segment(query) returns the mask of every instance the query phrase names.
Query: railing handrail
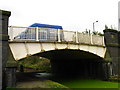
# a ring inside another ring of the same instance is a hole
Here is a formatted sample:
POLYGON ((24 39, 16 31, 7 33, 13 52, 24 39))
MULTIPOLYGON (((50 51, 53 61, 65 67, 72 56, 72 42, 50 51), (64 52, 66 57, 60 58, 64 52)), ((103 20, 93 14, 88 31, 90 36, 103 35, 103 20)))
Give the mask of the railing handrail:
MULTIPOLYGON (((37 27, 28 27, 16 26, 7 26, 10 28, 27 28, 36 29, 37 27)), ((38 29, 45 29, 48 30, 46 29, 50 30, 48 29, 52 30, 56 30, 58 29, 48 28, 41 28, 39 26, 38 29)), ((72 31, 60 29, 61 31, 65 31, 68 32, 66 31, 70 32, 74 32, 76 31, 72 31)), ((79 33, 80 33, 80 32, 79 31, 79 33)))

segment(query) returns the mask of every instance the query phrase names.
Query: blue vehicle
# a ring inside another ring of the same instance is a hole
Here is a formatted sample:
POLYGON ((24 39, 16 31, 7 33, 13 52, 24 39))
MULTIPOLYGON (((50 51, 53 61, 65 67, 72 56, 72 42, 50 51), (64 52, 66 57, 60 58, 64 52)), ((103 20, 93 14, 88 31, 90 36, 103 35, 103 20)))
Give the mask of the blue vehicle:
MULTIPOLYGON (((29 26, 30 27, 38 27, 39 28, 38 31, 38 39, 41 41, 57 41, 58 39, 58 28, 60 31, 60 40, 63 41, 64 39, 63 29, 62 26, 53 25, 43 24, 37 23, 35 23, 29 26)), ((36 39, 36 29, 29 28, 27 29, 23 32, 19 34, 19 35, 14 38, 17 39, 36 39)))

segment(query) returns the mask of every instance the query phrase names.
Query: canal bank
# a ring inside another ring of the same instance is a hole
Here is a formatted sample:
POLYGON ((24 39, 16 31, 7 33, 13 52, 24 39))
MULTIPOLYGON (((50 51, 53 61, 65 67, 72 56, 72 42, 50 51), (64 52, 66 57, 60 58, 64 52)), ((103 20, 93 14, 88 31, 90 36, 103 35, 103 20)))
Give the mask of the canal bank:
MULTIPOLYGON (((80 89, 85 88, 83 89, 87 88, 85 89, 90 88, 94 88, 94 89, 96 88, 101 90, 101 88, 114 88, 112 89, 116 88, 117 89, 119 85, 118 84, 117 82, 104 81, 95 79, 82 79, 78 77, 69 78, 65 77, 58 77, 53 75, 49 73, 35 73, 29 72, 31 73, 21 73, 21 74, 19 73, 18 81, 15 88, 22 88, 20 89, 24 88, 22 89, 33 88, 35 89, 40 88, 38 89, 42 88, 40 89, 45 88, 69 88, 67 89, 72 88, 80 88, 78 89, 82 88, 80 89)), ((7 89, 9 90, 9 88, 7 89)))
POLYGON ((86 78, 82 78, 78 76, 79 77, 73 77, 75 76, 71 77, 73 76, 69 77, 57 77, 53 75, 54 76, 49 77, 49 79, 59 83, 63 85, 68 87, 69 88, 98 88, 96 89, 100 88, 98 89, 103 88, 119 88, 119 83, 117 82, 109 81, 105 81, 98 79, 86 78))
POLYGON ((70 88, 118 88, 118 83, 114 82, 105 81, 99 80, 95 79, 97 80, 93 79, 74 79, 70 80, 58 81, 59 83, 66 86, 70 88))

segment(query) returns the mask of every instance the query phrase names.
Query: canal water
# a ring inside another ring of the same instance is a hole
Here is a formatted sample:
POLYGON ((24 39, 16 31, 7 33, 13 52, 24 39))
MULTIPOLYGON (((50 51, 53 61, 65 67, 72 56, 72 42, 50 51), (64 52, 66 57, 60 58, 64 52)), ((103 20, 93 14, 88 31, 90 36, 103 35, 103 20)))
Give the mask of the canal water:
POLYGON ((116 82, 104 81, 97 79, 84 79, 86 78, 82 79, 84 78, 74 77, 68 77, 64 76, 66 77, 52 75, 51 73, 37 73, 36 77, 43 78, 44 79, 48 79, 59 83, 70 88, 118 88, 118 83, 116 82))

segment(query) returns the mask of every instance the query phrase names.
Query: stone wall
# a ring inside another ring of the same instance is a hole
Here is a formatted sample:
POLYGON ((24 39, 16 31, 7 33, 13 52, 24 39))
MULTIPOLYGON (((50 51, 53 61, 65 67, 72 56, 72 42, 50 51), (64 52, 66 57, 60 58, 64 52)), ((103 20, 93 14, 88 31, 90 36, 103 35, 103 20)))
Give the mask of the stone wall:
POLYGON ((4 89, 5 85, 5 76, 4 78, 5 74, 5 65, 8 59, 8 20, 11 13, 7 11, 0 10, 0 48, 1 46, 0 51, 0 90, 3 89, 4 89))
POLYGON ((120 75, 119 65, 120 67, 119 63, 120 59, 120 38, 119 40, 120 36, 120 32, 116 30, 109 29, 105 29, 107 30, 104 30, 104 38, 105 36, 104 40, 105 38, 105 42, 107 49, 107 50, 112 60, 113 75, 120 75))

